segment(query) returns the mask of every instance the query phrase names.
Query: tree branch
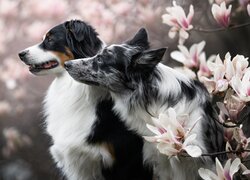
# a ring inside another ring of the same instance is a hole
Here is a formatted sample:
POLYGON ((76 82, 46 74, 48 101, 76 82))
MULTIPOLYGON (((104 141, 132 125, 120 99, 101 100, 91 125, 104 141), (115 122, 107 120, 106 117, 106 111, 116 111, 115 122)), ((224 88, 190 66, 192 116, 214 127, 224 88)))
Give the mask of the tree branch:
POLYGON ((247 22, 242 24, 236 25, 232 25, 227 28, 221 27, 222 28, 208 29, 204 29, 199 27, 195 27, 190 31, 195 31, 204 33, 208 33, 219 32, 223 31, 236 29, 248 26, 250 25, 250 22, 247 22))

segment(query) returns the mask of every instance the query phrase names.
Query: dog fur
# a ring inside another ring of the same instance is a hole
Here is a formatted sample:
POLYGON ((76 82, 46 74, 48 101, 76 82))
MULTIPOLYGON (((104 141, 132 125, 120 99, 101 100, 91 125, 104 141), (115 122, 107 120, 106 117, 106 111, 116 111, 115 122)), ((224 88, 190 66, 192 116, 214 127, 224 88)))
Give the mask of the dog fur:
MULTIPOLYGON (((116 44, 105 47, 102 51, 93 57, 89 58, 76 60, 65 63, 65 68, 74 79, 80 82, 90 84, 108 89, 115 103, 114 109, 122 118, 130 128, 134 130, 142 136, 153 135, 146 127, 146 123, 152 124, 151 116, 158 117, 159 113, 164 113, 169 107, 173 107, 178 114, 188 114, 190 118, 185 127, 190 128, 196 123, 197 119, 201 118, 194 127, 191 133, 197 134, 197 138, 191 143, 200 147, 203 153, 212 153, 222 151, 223 143, 223 137, 221 128, 215 121, 216 116, 211 104, 208 92, 202 84, 195 80, 189 79, 171 68, 159 63, 164 55, 166 48, 145 51, 149 45, 145 29, 141 29, 131 40, 121 44, 116 44)), ((155 166, 155 172, 158 176, 160 180, 170 180, 199 179, 198 168, 203 167, 209 167, 213 166, 213 157, 188 158, 186 157, 172 158, 168 159, 165 155, 160 154, 153 144, 144 142, 144 161, 155 166)))
POLYGON ((44 113, 46 117, 46 129, 48 133, 52 138, 53 144, 49 149, 57 165, 70 180, 150 180, 152 179, 152 172, 151 167, 143 165, 143 139, 133 131, 128 129, 117 114, 112 109, 114 104, 107 91, 98 87, 94 87, 79 83, 73 80, 64 69, 64 62, 77 58, 91 57, 100 51, 104 45, 93 28, 84 22, 77 20, 72 20, 59 25, 48 31, 44 37, 42 42, 26 49, 20 52, 19 56, 22 61, 30 67, 30 71, 36 75, 42 75, 55 74, 56 78, 49 87, 44 103, 44 113))

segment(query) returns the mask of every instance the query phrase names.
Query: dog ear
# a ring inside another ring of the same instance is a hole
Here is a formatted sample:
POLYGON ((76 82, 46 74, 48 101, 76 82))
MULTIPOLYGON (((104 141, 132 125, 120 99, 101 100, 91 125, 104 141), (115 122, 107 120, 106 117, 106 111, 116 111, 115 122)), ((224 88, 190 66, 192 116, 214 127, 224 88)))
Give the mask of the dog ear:
POLYGON ((141 28, 135 35, 132 39, 126 41, 125 44, 127 44, 132 46, 136 46, 142 49, 143 50, 145 50, 149 48, 149 45, 147 32, 145 28, 141 28))
POLYGON ((76 20, 70 20, 72 21, 67 21, 65 24, 65 26, 69 33, 71 33, 74 38, 78 41, 80 42, 81 41, 84 39, 84 33, 82 33, 86 31, 85 30, 84 28, 88 25, 86 24, 82 21, 76 20))
POLYGON ((140 66, 141 67, 155 67, 162 59, 164 55, 167 48, 159 48, 161 49, 150 50, 142 52, 135 54, 132 58, 131 63, 133 63, 133 66, 136 67, 140 66))
POLYGON ((91 26, 84 22, 79 20, 73 20, 65 22, 66 33, 66 37, 67 43, 69 47, 72 51, 76 59, 77 58, 81 58, 94 56, 98 51, 101 47, 103 43, 102 42, 98 37, 98 33, 96 33, 95 29, 91 27, 91 26))

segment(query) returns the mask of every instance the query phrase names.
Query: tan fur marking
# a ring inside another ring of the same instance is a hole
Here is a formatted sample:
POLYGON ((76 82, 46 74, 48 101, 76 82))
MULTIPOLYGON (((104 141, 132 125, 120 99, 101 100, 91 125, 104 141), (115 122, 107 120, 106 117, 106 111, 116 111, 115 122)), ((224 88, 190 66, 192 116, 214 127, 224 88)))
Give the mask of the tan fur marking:
POLYGON ((67 61, 74 59, 74 55, 73 54, 70 50, 70 49, 66 47, 65 50, 66 48, 66 53, 65 53, 54 51, 51 52, 54 53, 60 60, 62 66, 64 67, 64 63, 67 61))
POLYGON ((115 157, 115 153, 114 146, 112 144, 108 143, 103 143, 102 146, 108 151, 111 156, 111 157, 113 160, 114 162, 116 158, 115 157))

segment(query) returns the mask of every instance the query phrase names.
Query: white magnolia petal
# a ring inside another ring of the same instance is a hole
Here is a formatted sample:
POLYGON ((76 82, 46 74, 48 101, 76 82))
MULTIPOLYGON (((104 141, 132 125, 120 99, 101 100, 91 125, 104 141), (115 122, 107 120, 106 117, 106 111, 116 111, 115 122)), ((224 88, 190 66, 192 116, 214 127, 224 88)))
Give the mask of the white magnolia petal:
POLYGON ((219 65, 223 65, 223 63, 221 59, 219 53, 216 57, 215 62, 215 64, 219 65))
POLYGON ((221 177, 219 178, 224 177, 224 170, 220 162, 216 156, 216 170, 218 177, 221 177))
POLYGON ((235 74, 235 72, 232 61, 230 59, 226 58, 224 62, 226 67, 226 71, 225 76, 228 80, 232 80, 231 79, 235 74))
POLYGON ((248 4, 247 6, 247 10, 249 17, 250 15, 250 4, 248 4))
POLYGON ((182 28, 181 28, 179 32, 180 37, 184 39, 188 39, 189 35, 189 33, 182 28))
POLYGON ((184 65, 188 63, 186 57, 183 55, 184 54, 179 51, 174 51, 172 52, 171 52, 170 56, 175 60, 184 64, 184 65))
POLYGON ((158 128, 149 124, 146 124, 147 128, 152 132, 157 135, 161 135, 161 134, 158 129, 158 128))
POLYGON ((246 169, 248 170, 246 170, 241 174, 245 175, 249 175, 250 174, 250 170, 246 169))
POLYGON ((231 80, 231 85, 234 91, 240 96, 241 92, 241 88, 242 88, 241 82, 239 78, 240 77, 234 76, 231 80))
POLYGON ((204 76, 203 76, 198 79, 204 84, 208 91, 210 93, 214 92, 214 91, 216 87, 216 83, 212 80, 211 80, 204 76))
POLYGON ((187 19, 189 23, 190 24, 194 15, 194 9, 193 5, 190 5, 188 17, 187 15, 187 19))
POLYGON ((181 52, 181 54, 182 52, 185 57, 189 57, 190 55, 189 51, 188 51, 187 47, 186 47, 183 45, 178 45, 178 48, 181 52))
POLYGON ((232 176, 238 171, 240 167, 241 161, 239 158, 236 158, 232 163, 230 167, 229 174, 230 172, 230 177, 234 177, 232 176))
POLYGON ((179 30, 174 27, 172 27, 169 31, 168 35, 170 37, 168 38, 174 39, 175 38, 178 31, 179 30))
POLYGON ((183 144, 185 146, 196 139, 197 135, 198 134, 191 134, 190 136, 186 137, 186 138, 183 144))
POLYGON ((202 155, 202 151, 201 150, 198 146, 193 145, 189 145, 183 148, 191 157, 198 157, 202 155))
POLYGON ((216 86, 217 84, 216 89, 220 92, 222 92, 228 89, 228 82, 225 80, 218 80, 216 86))
POLYGON ((204 48, 206 44, 206 42, 205 41, 201 41, 197 46, 197 51, 196 49, 198 55, 199 54, 200 54, 204 48))
POLYGON ((218 180, 218 178, 215 173, 207 169, 202 168, 201 167, 198 171, 199 174, 202 179, 207 180, 218 180))

